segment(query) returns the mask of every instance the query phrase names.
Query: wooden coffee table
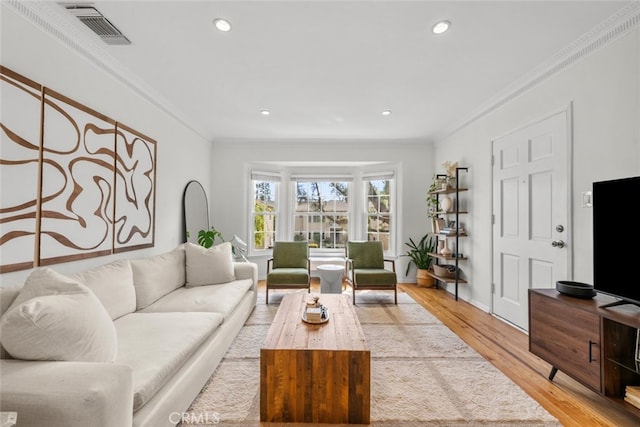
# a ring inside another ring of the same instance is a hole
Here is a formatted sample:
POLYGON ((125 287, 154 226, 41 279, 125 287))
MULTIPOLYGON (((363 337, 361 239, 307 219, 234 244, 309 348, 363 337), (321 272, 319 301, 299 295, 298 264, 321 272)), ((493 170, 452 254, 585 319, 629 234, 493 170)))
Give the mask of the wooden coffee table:
POLYGON ((307 292, 285 295, 261 349, 260 364, 261 375, 260 390, 260 418, 262 422, 293 422, 351 424, 370 424, 370 351, 354 309, 348 296, 342 294, 320 295, 320 302, 329 308, 329 321, 323 324, 307 324, 301 320, 302 307, 310 296, 307 292))

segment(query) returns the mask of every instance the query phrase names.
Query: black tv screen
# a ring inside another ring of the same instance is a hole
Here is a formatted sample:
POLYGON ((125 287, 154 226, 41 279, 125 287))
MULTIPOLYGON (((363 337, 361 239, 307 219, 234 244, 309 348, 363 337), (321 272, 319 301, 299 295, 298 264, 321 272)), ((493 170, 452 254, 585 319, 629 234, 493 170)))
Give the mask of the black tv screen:
POLYGON ((640 282, 638 268, 640 261, 640 227, 637 223, 638 213, 634 210, 635 198, 640 196, 640 176, 634 177, 594 182, 592 188, 593 218, 593 269, 594 289, 631 303, 640 304, 640 282))

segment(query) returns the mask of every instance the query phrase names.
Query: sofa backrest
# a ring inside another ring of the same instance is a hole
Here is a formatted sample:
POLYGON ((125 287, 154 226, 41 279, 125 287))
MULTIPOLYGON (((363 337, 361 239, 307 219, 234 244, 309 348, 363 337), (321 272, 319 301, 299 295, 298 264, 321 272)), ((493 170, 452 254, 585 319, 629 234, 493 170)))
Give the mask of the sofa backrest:
POLYGON ((136 298, 131 265, 129 259, 123 259, 106 264, 69 276, 72 279, 88 287, 95 294, 106 309, 112 320, 133 312, 136 310, 136 298))
POLYGON ((171 292, 185 285, 186 278, 185 273, 185 248, 183 244, 172 251, 162 254, 145 258, 131 260, 133 279, 136 294, 137 310, 141 310, 171 292))

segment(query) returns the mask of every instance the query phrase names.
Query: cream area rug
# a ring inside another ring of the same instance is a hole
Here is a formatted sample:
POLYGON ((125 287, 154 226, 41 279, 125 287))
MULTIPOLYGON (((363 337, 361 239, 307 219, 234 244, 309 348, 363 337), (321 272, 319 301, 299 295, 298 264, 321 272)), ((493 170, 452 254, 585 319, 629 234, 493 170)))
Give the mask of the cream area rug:
MULTIPOLYGON (((520 388, 405 293, 398 293, 398 306, 394 305, 391 292, 369 293, 365 291, 357 294, 356 311, 371 350, 371 427, 459 426, 559 426, 558 421, 520 388)), ((260 349, 283 294, 273 293, 269 305, 264 304, 264 295, 218 367, 189 409, 183 425, 259 426, 259 359, 260 349)))

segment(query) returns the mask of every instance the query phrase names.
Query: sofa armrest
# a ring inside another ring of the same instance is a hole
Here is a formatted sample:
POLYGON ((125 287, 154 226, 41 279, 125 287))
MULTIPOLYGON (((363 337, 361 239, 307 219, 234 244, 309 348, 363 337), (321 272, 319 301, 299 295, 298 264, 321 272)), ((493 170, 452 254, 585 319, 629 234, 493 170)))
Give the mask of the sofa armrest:
POLYGON ((255 291, 257 290, 258 278, 258 269, 257 264, 249 262, 234 262, 234 275, 237 280, 248 279, 252 279, 253 283, 251 288, 255 291))
POLYGON ((105 427, 132 426, 133 410, 133 377, 131 368, 125 365, 106 363, 46 361, 0 360, 0 406, 3 411, 12 411, 18 414, 18 426, 82 427, 93 425, 105 427))

